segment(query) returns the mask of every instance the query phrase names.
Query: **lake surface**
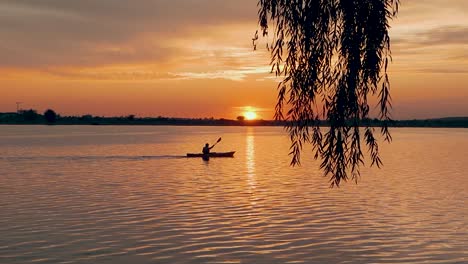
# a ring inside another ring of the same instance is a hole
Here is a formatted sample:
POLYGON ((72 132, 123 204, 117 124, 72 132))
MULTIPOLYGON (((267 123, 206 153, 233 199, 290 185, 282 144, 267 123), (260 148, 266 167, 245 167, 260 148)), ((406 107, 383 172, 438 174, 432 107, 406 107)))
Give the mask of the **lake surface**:
POLYGON ((289 167, 289 139, 281 127, 166 127, 44 126, 0 126, 0 263, 468 263, 468 129, 392 129, 393 144, 380 143, 384 168, 364 168, 358 186, 352 182, 342 184, 341 188, 330 189, 328 179, 318 170, 319 162, 312 159, 312 153, 305 149, 302 167, 289 167), (219 137, 223 140, 212 150, 221 151, 236 150, 235 158, 203 160, 183 158, 186 152, 200 152, 205 142, 214 143, 219 137))

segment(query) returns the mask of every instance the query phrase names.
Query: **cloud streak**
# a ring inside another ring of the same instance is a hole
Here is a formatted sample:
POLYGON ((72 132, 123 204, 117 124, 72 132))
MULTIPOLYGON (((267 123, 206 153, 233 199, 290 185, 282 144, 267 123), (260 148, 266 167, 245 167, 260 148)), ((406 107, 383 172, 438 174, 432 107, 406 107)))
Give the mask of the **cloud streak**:
POLYGON ((468 26, 444 26, 433 28, 420 32, 416 32, 410 35, 412 36, 399 37, 397 36, 393 41, 394 44, 399 45, 413 46, 415 48, 432 46, 441 45, 468 45, 468 26))

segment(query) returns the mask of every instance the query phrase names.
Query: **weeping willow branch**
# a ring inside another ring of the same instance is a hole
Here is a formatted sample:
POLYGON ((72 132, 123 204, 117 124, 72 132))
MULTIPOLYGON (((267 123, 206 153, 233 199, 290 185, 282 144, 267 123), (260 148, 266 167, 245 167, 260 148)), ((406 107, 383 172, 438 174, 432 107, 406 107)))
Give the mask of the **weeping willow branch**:
POLYGON ((383 121, 381 132, 387 142, 392 140, 387 125, 391 119, 390 112, 391 107, 390 86, 387 70, 388 63, 391 59, 389 29, 389 22, 398 12, 399 0, 259 0, 259 23, 264 37, 269 34, 269 24, 273 27, 273 39, 270 45, 272 72, 284 79, 278 86, 278 98, 275 114, 275 119, 291 121, 287 127, 291 141, 292 166, 300 164, 300 155, 305 143, 311 143, 315 153, 314 157, 322 159, 321 167, 326 175, 330 176, 331 186, 339 186, 340 182, 351 178, 357 182, 360 166, 364 164, 364 156, 361 146, 362 139, 368 147, 372 164, 380 167, 381 161, 373 128, 368 126, 361 130, 362 120, 369 118, 368 96, 378 96, 379 119, 383 121), (322 131, 319 125, 319 120, 327 120, 331 127, 326 131, 322 131))

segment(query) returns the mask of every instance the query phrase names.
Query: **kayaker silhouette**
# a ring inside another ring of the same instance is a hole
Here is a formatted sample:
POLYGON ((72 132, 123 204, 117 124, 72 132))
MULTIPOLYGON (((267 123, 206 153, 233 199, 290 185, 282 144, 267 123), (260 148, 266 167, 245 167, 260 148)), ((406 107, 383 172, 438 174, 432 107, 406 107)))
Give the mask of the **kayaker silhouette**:
POLYGON ((206 143, 202 150, 203 155, 202 157, 204 161, 209 160, 210 154, 210 150, 215 146, 221 141, 221 138, 219 138, 215 144, 213 144, 210 148, 209 143, 206 143))
POLYGON ((210 147, 209 144, 210 143, 206 143, 202 150, 203 156, 202 158, 205 160, 209 160, 209 158, 210 150, 216 145, 214 145, 210 147))
POLYGON ((192 158, 200 158, 200 156, 203 160, 208 161, 210 157, 221 157, 225 158, 230 157, 231 159, 234 155, 235 151, 223 152, 210 152, 211 149, 218 144, 221 140, 221 138, 219 138, 216 143, 211 146, 207 143, 205 145, 202 150, 202 153, 187 153, 186 156, 192 158))

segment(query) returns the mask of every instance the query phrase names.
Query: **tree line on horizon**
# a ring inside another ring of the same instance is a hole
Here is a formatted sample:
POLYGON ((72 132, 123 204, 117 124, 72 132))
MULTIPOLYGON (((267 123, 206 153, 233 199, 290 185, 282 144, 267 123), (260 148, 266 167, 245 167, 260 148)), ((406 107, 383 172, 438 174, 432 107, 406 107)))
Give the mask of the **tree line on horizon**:
POLYGON ((132 114, 124 116, 115 116, 111 117, 97 116, 89 114, 78 116, 62 116, 52 109, 48 109, 41 114, 36 109, 28 109, 26 110, 20 110, 14 113, 0 113, 0 124, 45 124, 52 125, 56 124, 63 125, 71 124, 86 125, 110 125, 114 124, 143 125, 225 125, 282 125, 282 123, 274 121, 256 120, 247 120, 242 116, 237 117, 236 120, 221 118, 216 120, 214 117, 196 118, 183 118, 159 116, 155 117, 138 117, 132 114))
MULTIPOLYGON (((246 120, 244 116, 238 116, 235 120, 222 118, 216 119, 214 117, 206 118, 182 118, 158 116, 156 117, 138 117, 132 114, 124 116, 105 117, 88 114, 77 116, 62 116, 52 109, 48 109, 41 114, 37 110, 31 109, 26 110, 21 110, 16 113, 0 113, 0 124, 25 124, 68 125, 189 125, 236 126, 284 126, 288 124, 288 120, 246 120)), ((468 128, 468 117, 447 117, 447 118, 411 120, 393 120, 387 125, 393 127, 453 127, 468 128)), ((361 120, 362 126, 366 126, 379 127, 383 125, 382 121, 376 118, 367 118, 361 120)), ((326 120, 319 120, 319 125, 328 127, 331 124, 326 120)))

